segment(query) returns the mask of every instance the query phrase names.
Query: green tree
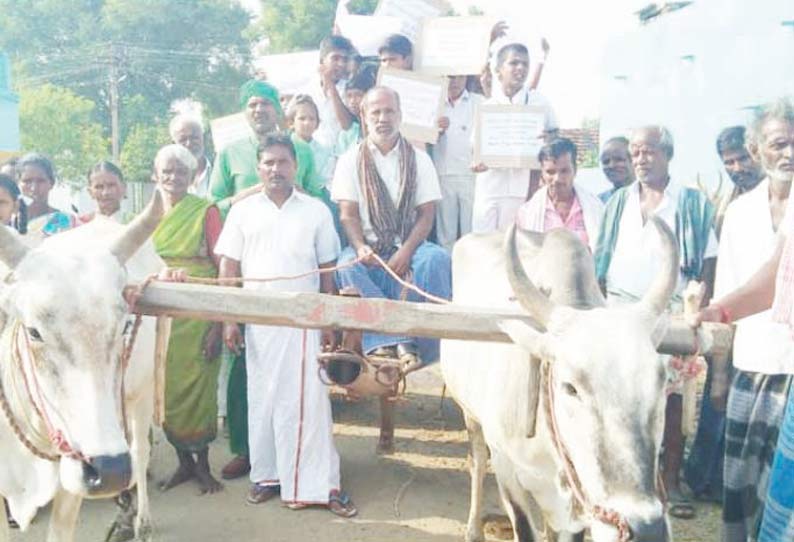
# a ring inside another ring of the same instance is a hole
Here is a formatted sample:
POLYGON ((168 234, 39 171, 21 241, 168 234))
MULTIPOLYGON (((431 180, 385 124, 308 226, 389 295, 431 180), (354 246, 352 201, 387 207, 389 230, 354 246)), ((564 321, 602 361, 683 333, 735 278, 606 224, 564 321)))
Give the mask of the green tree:
POLYGON ((153 162, 155 156, 160 147, 170 142, 166 125, 150 125, 136 124, 131 127, 120 153, 121 166, 128 181, 135 182, 149 182, 151 178, 153 162))
POLYGON ((20 93, 20 120, 21 142, 22 150, 40 152, 50 157, 56 165, 61 179, 75 186, 83 185, 85 173, 92 164, 108 155, 108 141, 103 135, 102 126, 92 119, 95 107, 93 102, 67 89, 48 84, 35 88, 24 88, 20 93))
POLYGON ((323 38, 332 31, 337 4, 337 0, 262 0, 262 13, 258 22, 247 35, 253 39, 267 38, 268 44, 268 51, 274 53, 281 53, 305 50, 315 49, 323 38))
POLYGON ((105 134, 109 135, 109 80, 114 73, 122 103, 120 118, 126 134, 137 123, 155 123, 166 116, 171 102, 176 99, 191 97, 205 104, 209 116, 221 115, 235 111, 237 89, 248 73, 249 44, 243 33, 250 23, 250 15, 239 3, 226 0, 54 0, 0 0, 0 45, 11 57, 17 85, 27 87, 50 83, 67 88, 95 103, 91 119, 102 124, 105 134), (125 119, 127 105, 132 105, 133 120, 125 119))

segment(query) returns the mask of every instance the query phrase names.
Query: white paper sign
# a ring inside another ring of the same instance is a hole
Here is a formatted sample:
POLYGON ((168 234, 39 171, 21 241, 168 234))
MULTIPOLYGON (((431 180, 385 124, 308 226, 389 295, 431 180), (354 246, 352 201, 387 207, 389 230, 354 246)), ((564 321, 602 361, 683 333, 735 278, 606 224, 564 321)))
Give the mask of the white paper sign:
POLYGON ((537 167, 537 154, 544 143, 543 139, 545 116, 543 109, 531 106, 511 105, 483 105, 478 110, 475 161, 484 163, 490 167, 537 167))
POLYGON ((441 115, 444 102, 446 98, 447 82, 443 77, 426 76, 414 72, 399 70, 381 69, 378 84, 391 88, 399 94, 402 114, 401 132, 407 138, 430 143, 436 143, 438 136, 438 120, 441 115))
POLYGON ((389 35, 402 33, 404 22, 399 18, 391 16, 377 16, 348 15, 336 19, 336 24, 340 33, 351 41, 361 55, 366 56, 376 56, 379 48, 389 35))
POLYGON ((216 152, 220 152, 231 143, 243 139, 252 135, 252 131, 245 117, 243 112, 215 119, 210 122, 211 131, 213 142, 216 152))
POLYGON ((403 34, 415 43, 420 31, 420 26, 422 19, 437 17, 444 15, 449 11, 449 5, 442 0, 381 0, 375 11, 375 15, 382 16, 396 17, 403 22, 402 29, 399 33, 403 34))
POLYGON ((494 24, 493 19, 486 17, 440 17, 423 20, 421 30, 415 49, 416 68, 425 73, 443 75, 468 75, 481 73, 488 60, 491 31, 494 24))

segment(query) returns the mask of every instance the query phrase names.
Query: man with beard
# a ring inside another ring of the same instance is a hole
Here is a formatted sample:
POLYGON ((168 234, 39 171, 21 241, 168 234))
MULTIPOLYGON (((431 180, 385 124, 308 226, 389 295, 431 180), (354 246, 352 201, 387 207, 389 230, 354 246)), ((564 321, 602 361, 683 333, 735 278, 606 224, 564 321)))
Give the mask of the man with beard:
MULTIPOLYGON (((332 188, 332 198, 339 203, 342 223, 350 243, 340 257, 340 267, 359 259, 360 263, 337 270, 337 281, 340 288, 353 288, 363 297, 401 299, 404 288, 379 265, 373 256, 378 255, 396 275, 407 278, 420 289, 435 296, 447 299, 451 296, 451 265, 449 253, 437 245, 426 241, 433 224, 436 202, 442 198, 435 169, 427 154, 411 145, 399 132, 401 114, 399 97, 395 91, 386 87, 374 87, 365 95, 361 107, 367 135, 365 140, 351 148, 338 162, 332 188)), ((398 358, 408 371, 437 360, 439 353, 439 340, 396 336, 368 332, 363 334, 362 353, 398 358)), ((382 431, 378 449, 383 452, 391 451, 394 435, 382 431)), ((408 292, 404 299, 414 302, 423 302, 424 298, 413 292, 408 292)), ((381 408, 391 409, 393 403, 384 401, 381 408)))
MULTIPOLYGON (((676 235, 681 256, 679 279, 671 300, 672 311, 682 309, 682 291, 689 280, 706 282, 706 290, 710 293, 718 245, 713 229, 714 209, 705 194, 697 190, 680 186, 670 179, 669 167, 674 151, 672 134, 662 126, 645 126, 632 131, 629 147, 637 182, 619 189, 609 200, 605 210, 595 254, 596 275, 606 294, 609 305, 638 301, 649 287, 656 273, 661 248, 659 237, 646 221, 653 216, 661 218, 676 235)), ((683 380, 693 367, 695 360, 664 356, 668 379, 668 398, 666 410, 662 465, 662 477, 669 499, 671 516, 688 519, 694 516, 694 509, 681 492, 679 479, 684 450, 684 438, 681 430, 683 380)))
MULTIPOLYGON (((261 182, 257 170, 257 149, 266 136, 276 129, 283 114, 277 89, 265 81, 249 80, 240 89, 239 103, 252 130, 252 134, 231 144, 219 152, 212 173, 210 185, 210 196, 225 217, 231 206, 249 196, 261 192, 261 182)), ((245 361, 244 356, 238 356, 231 362, 227 398, 227 419, 231 450, 235 457, 221 472, 223 479, 233 479, 247 474, 249 470, 248 449, 245 361)), ((306 143, 298 142, 294 145, 297 161, 295 181, 296 187, 317 198, 322 197, 322 184, 316 172, 311 149, 306 143)))
MULTIPOLYGON (((345 517, 355 516, 356 508, 340 488, 339 456, 333 441, 331 407, 327 389, 319 377, 316 359, 321 346, 321 331, 271 326, 245 325, 245 354, 248 379, 248 412, 252 486, 246 499, 252 504, 262 503, 278 495, 290 509, 300 509, 312 505, 326 506, 332 513, 345 517)), ((297 276, 302 278, 266 283, 244 282, 244 288, 256 291, 320 292, 331 294, 336 292, 332 273, 316 273, 334 265, 340 249, 331 214, 321 202, 294 189, 296 157, 290 136, 273 133, 264 137, 258 151, 258 169, 262 184, 260 191, 232 207, 216 247, 216 253, 221 255, 220 277, 240 277, 297 276)), ((240 354, 244 339, 237 323, 226 323, 223 336, 228 348, 240 354)), ((333 347, 333 330, 326 330, 322 334, 326 346, 333 347)))
MULTIPOLYGON (((476 233, 493 231, 505 228, 515 220, 518 209, 530 196, 530 169, 516 168, 490 169, 485 164, 476 164, 471 168, 477 174, 473 207, 472 231, 476 233)), ((544 137, 548 143, 557 135, 558 125, 556 117, 548 101, 538 93, 526 87, 526 83, 529 71, 529 56, 527 46, 517 43, 510 43, 500 48, 496 56, 496 68, 497 82, 494 86, 492 95, 484 104, 509 104, 538 106, 545 110, 544 127, 544 137)))
POLYGON ((173 117, 169 124, 169 133, 173 143, 179 144, 188 149, 197 161, 198 167, 191 184, 188 189, 188 193, 207 199, 209 193, 212 164, 205 153, 204 130, 200 117, 180 113, 173 117))
POLYGON ((602 202, 606 203, 615 191, 633 182, 634 178, 629 149, 629 141, 626 137, 618 136, 607 140, 602 149, 600 156, 601 167, 604 174, 613 187, 603 192, 598 195, 602 202))
MULTIPOLYGON (((759 185, 760 197, 767 205, 763 210, 772 224, 779 221, 772 255, 748 278, 743 274, 740 286, 702 310, 695 322, 710 321, 729 323, 771 309, 770 321, 786 327, 779 344, 767 332, 759 339, 762 345, 751 353, 752 366, 740 367, 733 384, 729 400, 725 476, 725 499, 723 540, 745 540, 764 542, 777 542, 794 538, 794 397, 787 388, 790 374, 794 374, 794 350, 791 335, 794 328, 794 210, 788 197, 781 221, 782 193, 788 194, 794 175, 794 104, 789 100, 781 100, 760 110, 750 128, 750 151, 765 175, 766 191, 759 185), (765 478, 771 460, 772 465, 767 484, 765 478)), ((734 345, 735 358, 740 340, 739 330, 755 320, 741 320, 734 345)), ((754 195, 755 191, 736 202, 729 210, 754 195)), ((742 217, 741 227, 746 227, 750 217, 742 217)), ((750 243, 765 243, 765 239, 753 239, 750 243)))

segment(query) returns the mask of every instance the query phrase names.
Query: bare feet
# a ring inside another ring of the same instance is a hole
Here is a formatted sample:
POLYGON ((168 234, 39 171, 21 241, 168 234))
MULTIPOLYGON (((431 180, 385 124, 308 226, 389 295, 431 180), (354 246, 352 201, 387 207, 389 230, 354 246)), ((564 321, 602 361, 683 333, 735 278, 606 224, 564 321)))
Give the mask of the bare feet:
POLYGON ((191 479, 196 475, 195 470, 195 464, 191 457, 190 464, 180 462, 180 465, 168 480, 161 483, 159 487, 161 491, 167 491, 177 486, 182 484, 191 479))
POLYGON ((222 484, 213 477, 209 466, 208 455, 208 448, 205 448, 197 453, 197 460, 195 468, 195 475, 198 482, 201 494, 212 494, 221 491, 223 488, 222 484))

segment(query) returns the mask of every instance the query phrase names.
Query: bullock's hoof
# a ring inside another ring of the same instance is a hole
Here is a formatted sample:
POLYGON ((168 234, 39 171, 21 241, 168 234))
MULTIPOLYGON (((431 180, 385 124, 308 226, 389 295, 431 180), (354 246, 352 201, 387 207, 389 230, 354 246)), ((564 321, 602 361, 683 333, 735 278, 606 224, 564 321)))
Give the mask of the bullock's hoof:
POLYGON ((136 530, 136 535, 135 542, 152 542, 153 536, 153 529, 151 523, 147 520, 145 520, 140 522, 140 523, 136 530))
POLYGON ((485 540, 484 535, 481 524, 478 528, 472 527, 468 527, 464 538, 465 542, 484 542, 485 540))

